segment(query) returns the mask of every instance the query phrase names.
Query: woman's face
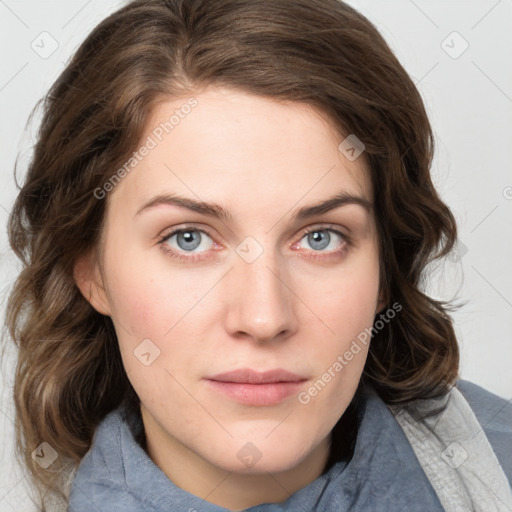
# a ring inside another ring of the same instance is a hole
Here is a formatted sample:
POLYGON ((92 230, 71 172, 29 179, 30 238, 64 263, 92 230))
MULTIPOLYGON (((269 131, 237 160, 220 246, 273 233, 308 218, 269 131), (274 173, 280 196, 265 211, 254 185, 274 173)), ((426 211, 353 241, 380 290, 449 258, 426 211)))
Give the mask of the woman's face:
POLYGON ((357 336, 369 329, 379 308, 379 268, 377 234, 371 207, 372 190, 364 160, 338 150, 341 142, 330 125, 313 109, 305 104, 281 103, 228 89, 210 88, 196 95, 193 108, 184 108, 187 97, 163 103, 155 109, 141 144, 137 162, 106 197, 108 209, 94 278, 86 292, 95 308, 113 319, 127 375, 140 398, 148 443, 155 459, 177 455, 228 471, 244 473, 288 471, 319 449, 326 456, 330 432, 354 396, 369 349, 357 336), (266 383, 232 383, 271 371, 266 383), (239 370, 240 375, 215 377, 239 370))

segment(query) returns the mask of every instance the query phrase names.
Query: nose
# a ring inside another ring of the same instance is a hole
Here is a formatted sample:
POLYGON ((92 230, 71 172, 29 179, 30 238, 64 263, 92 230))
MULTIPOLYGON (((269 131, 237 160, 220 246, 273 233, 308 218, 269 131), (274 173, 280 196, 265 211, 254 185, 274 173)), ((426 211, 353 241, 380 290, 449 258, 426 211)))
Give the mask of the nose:
POLYGON ((292 288, 280 268, 276 257, 265 252, 257 259, 249 264, 241 258, 236 259, 233 270, 228 275, 228 288, 226 292, 228 309, 226 319, 226 328, 231 335, 240 339, 246 338, 259 342, 268 342, 276 340, 283 340, 292 335, 297 329, 297 320, 294 309, 294 297, 292 288))

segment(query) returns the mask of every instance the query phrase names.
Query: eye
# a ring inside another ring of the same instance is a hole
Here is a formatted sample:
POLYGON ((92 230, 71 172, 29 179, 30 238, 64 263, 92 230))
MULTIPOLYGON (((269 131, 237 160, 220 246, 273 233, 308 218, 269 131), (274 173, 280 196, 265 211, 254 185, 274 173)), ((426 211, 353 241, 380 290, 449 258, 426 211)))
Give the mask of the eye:
POLYGON ((214 244, 212 238, 203 230, 190 227, 185 227, 173 231, 160 239, 159 243, 165 253, 169 253, 173 256, 187 258, 186 253, 196 254, 208 251, 214 244))
POLYGON ((334 229, 325 227, 316 227, 304 234, 300 241, 293 245, 293 249, 302 249, 311 250, 314 252, 324 252, 328 254, 338 253, 346 249, 350 242, 347 236, 334 229))
MULTIPOLYGON (((193 226, 183 226, 163 236, 158 243, 163 252, 173 258, 190 262, 198 262, 210 256, 209 251, 222 249, 204 229, 200 229, 193 226)), ((336 257, 343 255, 348 249, 352 242, 348 236, 333 228, 324 226, 317 226, 307 232, 292 246, 292 250, 305 249, 308 259, 336 257)))

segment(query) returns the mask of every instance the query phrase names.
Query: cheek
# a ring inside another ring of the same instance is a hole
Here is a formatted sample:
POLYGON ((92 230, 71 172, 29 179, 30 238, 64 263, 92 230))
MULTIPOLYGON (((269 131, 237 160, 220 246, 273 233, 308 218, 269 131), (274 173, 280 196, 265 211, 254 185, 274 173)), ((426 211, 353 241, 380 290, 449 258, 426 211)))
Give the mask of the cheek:
POLYGON ((122 258, 115 255, 113 251, 107 270, 109 298, 113 316, 123 325, 133 338, 151 338, 160 339, 173 328, 187 323, 187 314, 201 299, 208 292, 208 281, 202 273, 170 267, 164 254, 159 254, 155 248, 151 251, 153 255, 149 262, 146 252, 134 250, 124 252, 122 258))
POLYGON ((372 325, 378 304, 379 292, 379 266, 377 257, 368 252, 368 255, 352 261, 350 265, 338 269, 321 279, 311 276, 300 280, 300 295, 322 324, 326 334, 330 333, 330 338, 345 342, 366 328, 372 325))
POLYGON ((144 272, 138 272, 136 268, 120 264, 111 275, 110 287, 113 300, 113 314, 119 346, 124 368, 132 385, 144 404, 155 407, 168 407, 169 396, 181 409, 187 406, 188 395, 182 391, 178 383, 184 380, 180 372, 185 369, 193 375, 192 363, 197 353, 189 340, 199 326, 191 324, 192 314, 186 315, 192 306, 184 290, 192 284, 175 278, 171 281, 157 275, 156 269, 145 267, 144 272))
POLYGON ((322 312, 322 322, 329 326, 329 332, 320 324, 315 328, 311 328, 308 338, 319 340, 313 347, 310 343, 308 354, 310 360, 315 362, 316 377, 298 397, 299 404, 307 410, 308 417, 322 418, 322 425, 334 425, 349 404, 357 388, 366 361, 371 338, 370 334, 374 319, 378 290, 377 278, 378 272, 372 275, 370 273, 363 278, 355 275, 340 282, 340 286, 331 288, 328 293, 318 297, 316 304, 322 312), (319 336, 320 330, 324 335, 319 336))
POLYGON ((313 292, 308 295, 308 304, 321 320, 310 324, 307 339, 315 339, 319 342, 309 346, 308 352, 311 360, 316 362, 315 368, 317 372, 316 379, 303 395, 303 401, 313 414, 335 419, 337 414, 346 408, 356 389, 365 364, 371 339, 370 335, 376 312, 379 292, 379 264, 375 253, 368 251, 366 255, 354 260, 330 279, 322 281, 324 285, 308 283, 313 292))
POLYGON ((208 293, 220 276, 175 268, 171 269, 164 255, 157 255, 149 266, 141 255, 129 250, 124 252, 122 259, 112 251, 107 271, 109 299, 123 363, 132 384, 140 396, 146 396, 150 401, 153 397, 152 389, 168 389, 176 384, 165 370, 182 380, 182 372, 187 371, 192 377, 194 370, 193 364, 199 351, 197 342, 201 339, 201 333, 208 331, 219 316, 219 301, 214 301, 208 293), (141 357, 149 352, 149 357, 141 357), (148 366, 143 363, 152 361, 148 366))

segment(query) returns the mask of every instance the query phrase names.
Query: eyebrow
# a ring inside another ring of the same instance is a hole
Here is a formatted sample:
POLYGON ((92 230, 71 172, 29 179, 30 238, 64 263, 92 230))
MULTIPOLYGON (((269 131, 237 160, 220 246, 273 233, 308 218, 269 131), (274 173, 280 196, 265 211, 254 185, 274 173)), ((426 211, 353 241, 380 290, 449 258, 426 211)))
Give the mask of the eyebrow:
MULTIPOLYGON (((181 207, 208 216, 224 221, 231 221, 235 218, 230 212, 218 204, 199 201, 174 194, 161 194, 151 199, 137 210, 136 215, 137 216, 148 210, 161 205, 172 205, 181 207)), ((343 192, 340 193, 315 205, 308 206, 301 208, 294 213, 294 218, 299 221, 319 215, 324 214, 336 208, 351 204, 358 204, 371 213, 373 209, 372 203, 365 198, 343 192)))

